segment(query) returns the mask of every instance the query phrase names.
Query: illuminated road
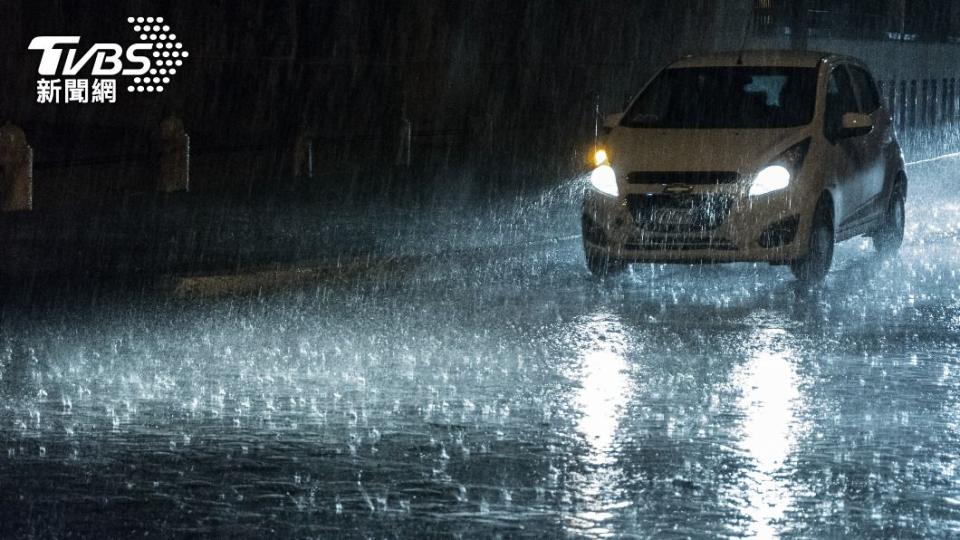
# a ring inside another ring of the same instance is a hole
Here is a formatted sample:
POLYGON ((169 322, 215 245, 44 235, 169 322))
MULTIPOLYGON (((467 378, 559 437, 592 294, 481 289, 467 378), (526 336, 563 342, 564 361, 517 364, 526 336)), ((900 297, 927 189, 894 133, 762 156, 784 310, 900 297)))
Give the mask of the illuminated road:
MULTIPOLYGON (((477 255, 416 260, 369 276, 304 283, 288 291, 197 299, 169 297, 4 307, 0 364, 0 535, 159 536, 416 536, 428 531, 443 535, 616 536, 896 537, 960 535, 960 208, 956 158, 913 167, 906 245, 899 260, 881 262, 870 253, 868 240, 843 244, 824 291, 816 296, 798 294, 786 269, 747 265, 708 267, 642 266, 612 283, 598 284, 587 276, 576 239, 512 251, 505 247, 477 255)), ((556 223, 555 237, 567 236, 576 222, 575 207, 545 205, 551 220, 521 219, 542 236, 544 223, 556 223)))

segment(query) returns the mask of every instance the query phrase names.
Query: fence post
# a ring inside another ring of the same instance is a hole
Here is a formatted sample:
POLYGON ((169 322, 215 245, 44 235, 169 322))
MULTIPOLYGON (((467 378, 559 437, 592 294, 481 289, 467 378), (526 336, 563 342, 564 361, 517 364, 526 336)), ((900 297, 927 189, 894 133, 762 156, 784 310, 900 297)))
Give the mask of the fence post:
POLYGON ((15 211, 32 210, 33 204, 33 152, 22 129, 7 122, 0 129, 0 198, 0 211, 15 211))
POLYGON ((495 146, 495 120, 493 114, 488 109, 484 113, 484 137, 488 156, 492 156, 494 154, 495 146))
POLYGON ((401 113, 399 134, 399 142, 397 154, 395 160, 395 165, 405 167, 409 167, 411 162, 412 140, 412 123, 408 117, 405 103, 401 108, 401 113))
POLYGON ((189 191, 189 161, 190 145, 189 136, 186 132, 182 120, 174 115, 169 115, 161 122, 159 142, 160 150, 158 191, 168 193, 183 191, 189 191))
POLYGON ((307 124, 303 123, 298 127, 294 141, 293 156, 291 173, 293 178, 298 178, 302 177, 313 178, 315 173, 315 160, 314 151, 315 137, 312 129, 309 128, 307 124))

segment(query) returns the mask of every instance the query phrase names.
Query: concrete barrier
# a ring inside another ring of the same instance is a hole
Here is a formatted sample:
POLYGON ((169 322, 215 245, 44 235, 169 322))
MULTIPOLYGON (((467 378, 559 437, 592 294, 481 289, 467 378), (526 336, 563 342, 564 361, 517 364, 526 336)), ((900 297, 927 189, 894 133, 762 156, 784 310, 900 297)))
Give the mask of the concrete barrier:
POLYGON ((408 168, 411 164, 412 144, 412 138, 413 130, 411 120, 408 118, 405 104, 401 110, 400 126, 397 134, 398 136, 397 152, 394 163, 396 166, 408 168))
POLYGON ((292 160, 290 173, 293 178, 313 178, 315 174, 315 141, 316 137, 314 131, 305 125, 301 125, 297 130, 294 140, 294 145, 292 151, 292 160))
POLYGON ((160 123, 159 146, 159 172, 158 191, 167 193, 189 191, 190 175, 190 139, 185 130, 182 120, 176 116, 170 115, 160 123))
POLYGON ((22 129, 9 123, 5 123, 0 129, 0 211, 19 211, 32 210, 33 202, 33 152, 22 129))

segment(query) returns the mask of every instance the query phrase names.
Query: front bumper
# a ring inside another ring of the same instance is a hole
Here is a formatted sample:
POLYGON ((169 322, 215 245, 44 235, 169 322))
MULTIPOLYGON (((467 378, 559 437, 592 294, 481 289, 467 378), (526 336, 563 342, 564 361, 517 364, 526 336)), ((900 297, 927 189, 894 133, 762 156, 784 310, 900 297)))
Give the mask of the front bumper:
POLYGON ((794 202, 797 197, 791 190, 750 198, 733 186, 712 186, 682 195, 662 193, 662 186, 647 186, 646 190, 634 190, 613 198, 590 190, 584 200, 582 222, 584 247, 590 256, 614 258, 630 262, 675 262, 679 263, 728 262, 767 262, 775 264, 788 263, 806 254, 810 223, 803 208, 794 202), (695 219, 661 222, 656 217, 664 213, 662 206, 677 206, 682 212, 692 208, 699 216, 695 219))

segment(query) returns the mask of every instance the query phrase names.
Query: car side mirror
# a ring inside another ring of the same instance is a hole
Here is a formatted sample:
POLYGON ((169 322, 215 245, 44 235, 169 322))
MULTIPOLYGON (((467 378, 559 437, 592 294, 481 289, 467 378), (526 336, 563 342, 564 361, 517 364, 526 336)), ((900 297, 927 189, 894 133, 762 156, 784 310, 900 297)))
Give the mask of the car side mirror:
POLYGON ((609 114, 604 116, 603 121, 603 127, 608 131, 619 125, 625 113, 621 112, 619 113, 609 114))
POLYGON ((603 117, 600 132, 604 135, 608 135, 620 122, 624 115, 624 113, 620 113, 608 114, 603 117))
POLYGON ((853 137, 865 135, 871 132, 875 123, 870 115, 862 113, 847 113, 842 116, 841 125, 841 135, 845 137, 853 137))

